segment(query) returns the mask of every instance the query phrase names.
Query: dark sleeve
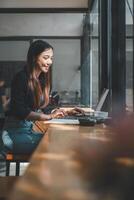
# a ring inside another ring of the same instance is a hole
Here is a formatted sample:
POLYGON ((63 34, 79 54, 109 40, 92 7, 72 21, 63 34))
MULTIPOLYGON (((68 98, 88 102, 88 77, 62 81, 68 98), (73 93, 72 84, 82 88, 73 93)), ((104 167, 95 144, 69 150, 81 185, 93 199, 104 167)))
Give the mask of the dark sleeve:
POLYGON ((5 88, 4 87, 0 87, 0 96, 4 96, 5 94, 5 88))
POLYGON ((25 119, 31 111, 30 107, 28 106, 27 97, 27 79, 25 74, 24 72, 22 73, 18 73, 14 78, 12 82, 11 89, 11 101, 10 105, 11 113, 15 116, 20 119, 25 119))

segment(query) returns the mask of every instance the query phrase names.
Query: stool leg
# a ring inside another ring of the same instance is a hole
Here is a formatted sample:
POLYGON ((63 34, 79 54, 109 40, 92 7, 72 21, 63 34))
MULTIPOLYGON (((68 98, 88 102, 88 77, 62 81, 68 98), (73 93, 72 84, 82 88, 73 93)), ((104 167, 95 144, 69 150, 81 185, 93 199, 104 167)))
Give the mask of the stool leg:
POLYGON ((16 161, 16 176, 19 176, 20 172, 20 162, 18 161, 16 161))
POLYGON ((6 176, 9 176, 10 170, 10 161, 6 161, 6 176))

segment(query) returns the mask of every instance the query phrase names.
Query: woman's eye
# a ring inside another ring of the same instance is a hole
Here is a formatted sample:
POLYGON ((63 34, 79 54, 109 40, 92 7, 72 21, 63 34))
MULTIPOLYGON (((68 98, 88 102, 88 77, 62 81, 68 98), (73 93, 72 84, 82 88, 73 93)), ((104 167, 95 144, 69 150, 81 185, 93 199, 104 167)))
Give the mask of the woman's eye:
POLYGON ((42 58, 47 59, 49 58, 49 56, 45 56, 42 58))

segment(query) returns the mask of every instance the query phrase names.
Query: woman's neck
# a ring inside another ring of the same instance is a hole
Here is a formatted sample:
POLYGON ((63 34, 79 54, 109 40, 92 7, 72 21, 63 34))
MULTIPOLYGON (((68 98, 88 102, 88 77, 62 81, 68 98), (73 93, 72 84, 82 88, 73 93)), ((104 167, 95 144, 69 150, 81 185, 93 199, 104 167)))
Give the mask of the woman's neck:
POLYGON ((41 73, 41 70, 37 69, 39 70, 36 70, 36 76, 38 79, 41 73))

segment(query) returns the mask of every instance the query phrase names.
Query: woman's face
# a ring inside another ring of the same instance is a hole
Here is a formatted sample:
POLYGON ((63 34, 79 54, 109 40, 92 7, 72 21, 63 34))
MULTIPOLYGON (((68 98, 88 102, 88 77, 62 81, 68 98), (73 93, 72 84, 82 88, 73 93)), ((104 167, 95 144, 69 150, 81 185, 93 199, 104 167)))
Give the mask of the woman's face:
POLYGON ((37 70, 38 72, 42 72, 46 73, 50 70, 49 69, 53 62, 53 51, 50 47, 50 49, 48 49, 42 52, 37 58, 36 62, 37 70))

